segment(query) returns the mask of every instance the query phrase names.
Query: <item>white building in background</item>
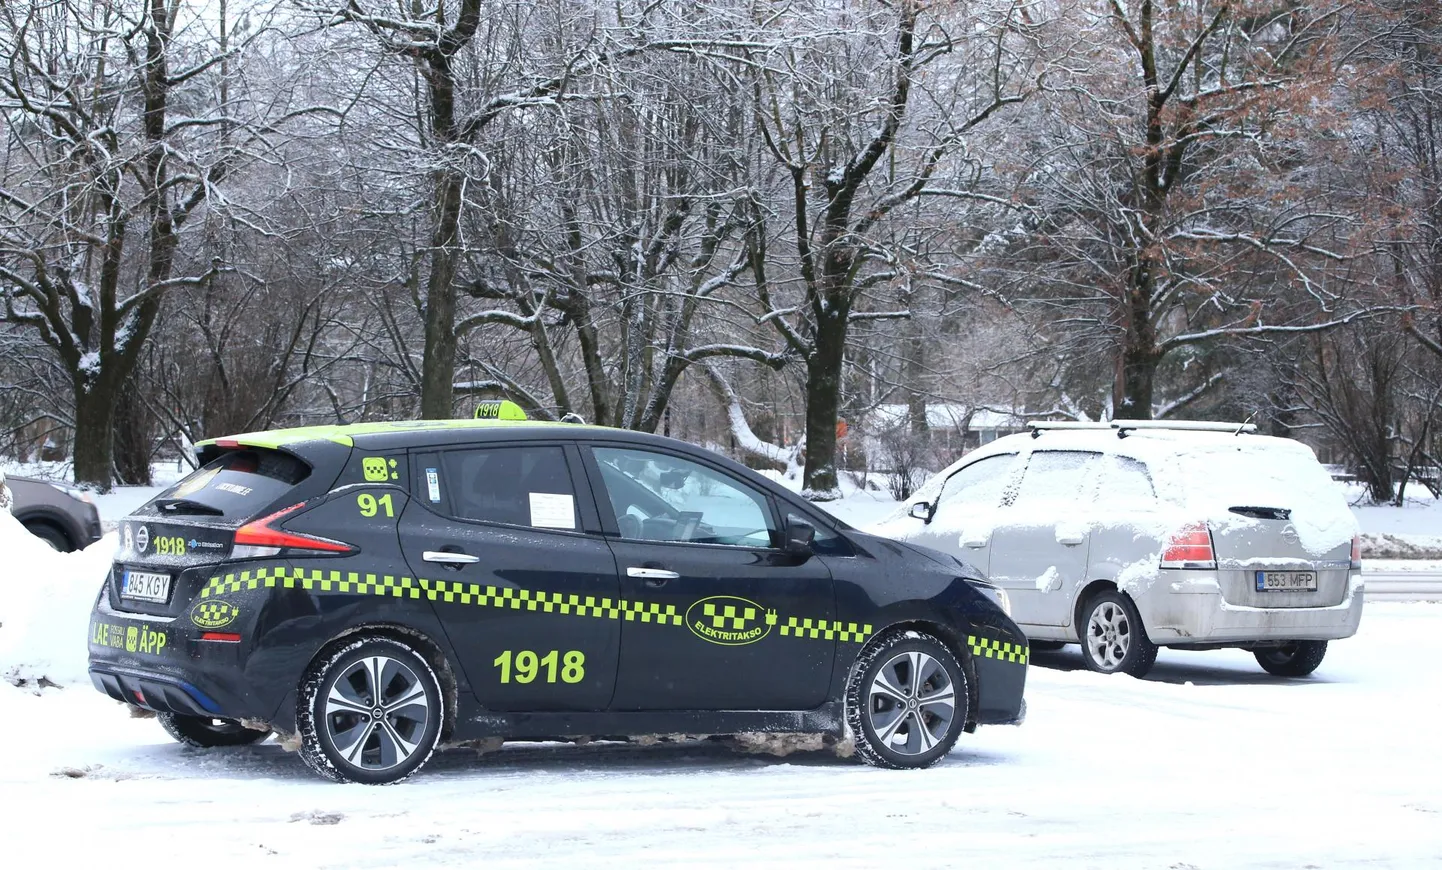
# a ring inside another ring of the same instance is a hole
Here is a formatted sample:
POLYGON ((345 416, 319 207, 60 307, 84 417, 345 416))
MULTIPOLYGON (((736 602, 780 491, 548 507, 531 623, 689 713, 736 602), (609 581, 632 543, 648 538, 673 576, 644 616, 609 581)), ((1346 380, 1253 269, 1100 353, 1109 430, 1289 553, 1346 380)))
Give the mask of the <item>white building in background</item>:
MULTIPOLYGON (((929 448, 934 458, 944 466, 969 451, 1003 436, 1025 431, 1026 421, 1013 406, 1000 404, 975 406, 958 403, 928 403, 926 408, 929 448)), ((898 438, 909 434, 909 412, 906 403, 881 404, 858 421, 853 438, 860 441, 870 467, 876 470, 887 470, 895 450, 893 446, 898 438)))

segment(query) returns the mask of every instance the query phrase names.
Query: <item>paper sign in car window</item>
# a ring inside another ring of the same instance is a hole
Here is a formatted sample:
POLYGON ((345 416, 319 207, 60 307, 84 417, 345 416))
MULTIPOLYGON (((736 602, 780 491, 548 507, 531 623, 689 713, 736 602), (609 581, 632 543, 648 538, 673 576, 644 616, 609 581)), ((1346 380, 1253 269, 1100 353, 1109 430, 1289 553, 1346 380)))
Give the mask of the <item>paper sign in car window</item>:
POLYGON ((531 525, 538 528, 575 529, 574 498, 569 494, 541 493, 533 492, 529 494, 530 505, 531 525))
POLYGON ((437 469, 435 468, 426 468, 425 472, 428 491, 429 500, 434 503, 440 502, 440 492, 437 469))

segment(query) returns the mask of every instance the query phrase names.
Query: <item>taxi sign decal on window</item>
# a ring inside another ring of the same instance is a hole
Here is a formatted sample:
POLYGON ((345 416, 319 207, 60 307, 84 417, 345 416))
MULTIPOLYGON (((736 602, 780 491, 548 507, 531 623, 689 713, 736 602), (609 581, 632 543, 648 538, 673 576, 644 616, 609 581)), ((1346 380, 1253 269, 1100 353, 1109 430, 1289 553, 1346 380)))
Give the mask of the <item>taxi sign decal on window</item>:
POLYGON ((507 400, 484 401, 477 405, 474 415, 475 419, 487 419, 517 421, 524 421, 528 419, 523 409, 514 402, 507 400))

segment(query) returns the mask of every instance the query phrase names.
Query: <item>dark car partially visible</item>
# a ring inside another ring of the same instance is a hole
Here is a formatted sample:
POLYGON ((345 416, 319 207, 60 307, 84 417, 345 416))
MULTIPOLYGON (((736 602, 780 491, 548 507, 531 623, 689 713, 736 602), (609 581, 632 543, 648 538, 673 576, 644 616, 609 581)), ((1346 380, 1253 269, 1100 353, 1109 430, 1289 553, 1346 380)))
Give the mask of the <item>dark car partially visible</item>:
POLYGON ((95 505, 83 491, 67 485, 26 477, 9 475, 2 478, 12 495, 11 514, 32 533, 58 551, 68 552, 85 548, 102 537, 101 522, 95 505))

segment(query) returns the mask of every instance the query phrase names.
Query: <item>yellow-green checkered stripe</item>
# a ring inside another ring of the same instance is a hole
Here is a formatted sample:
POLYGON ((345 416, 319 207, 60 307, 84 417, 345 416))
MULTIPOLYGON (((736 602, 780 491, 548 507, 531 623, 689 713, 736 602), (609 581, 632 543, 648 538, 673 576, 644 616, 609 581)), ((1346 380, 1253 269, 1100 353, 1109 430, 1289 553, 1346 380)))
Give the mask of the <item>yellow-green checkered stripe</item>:
POLYGON ((977 658, 990 658, 1024 665, 1028 664, 1029 648, 1026 644, 1016 644, 972 635, 967 637, 972 655, 977 658))
POLYGON ((844 642, 852 642, 861 643, 872 634, 872 625, 860 625, 854 622, 846 623, 837 621, 817 620, 806 618, 789 617, 779 630, 783 636, 805 637, 815 639, 819 638, 829 640, 838 639, 844 642))
POLYGON ((266 588, 300 588, 310 591, 332 592, 418 598, 423 594, 425 581, 391 575, 325 570, 276 567, 262 568, 211 578, 200 594, 204 598, 266 588))
MULTIPOLYGON (((676 606, 591 595, 560 593, 392 575, 277 566, 263 567, 212 577, 201 591, 202 599, 249 591, 282 588, 320 592, 404 597, 454 604, 681 626, 685 621, 676 606)), ((780 625, 781 636, 861 643, 874 633, 870 624, 790 617, 782 621, 773 610, 761 615, 768 627, 780 625)), ((704 615, 719 627, 729 624, 743 626, 758 617, 749 609, 707 603, 704 615)))

